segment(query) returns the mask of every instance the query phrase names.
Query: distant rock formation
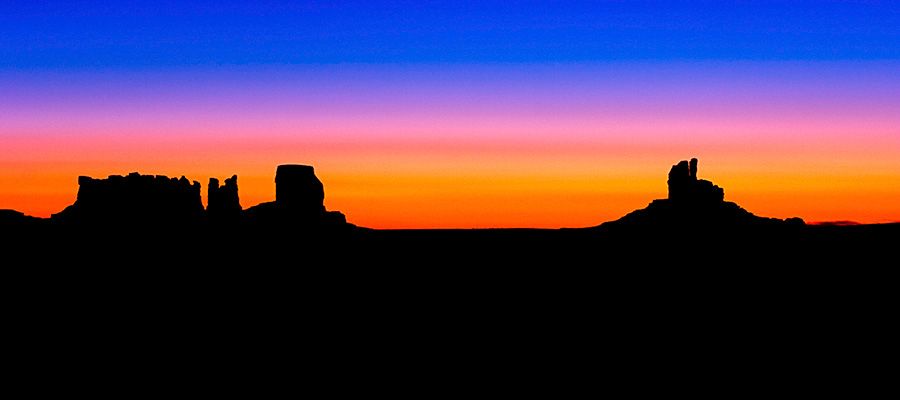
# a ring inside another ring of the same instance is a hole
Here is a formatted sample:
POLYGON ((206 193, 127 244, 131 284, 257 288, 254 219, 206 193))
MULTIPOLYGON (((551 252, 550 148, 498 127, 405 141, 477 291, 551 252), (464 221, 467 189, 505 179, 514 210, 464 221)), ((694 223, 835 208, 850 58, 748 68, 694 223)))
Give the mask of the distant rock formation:
POLYGON ((200 196, 200 184, 195 181, 191 183, 183 175, 180 179, 157 175, 142 175, 134 171, 126 176, 111 175, 106 179, 95 179, 85 176, 78 177, 79 189, 76 202, 51 218, 57 220, 89 219, 97 221, 124 222, 139 220, 152 222, 183 221, 202 216, 204 210, 200 196))
POLYGON ((313 167, 305 165, 279 165, 276 170, 276 202, 287 209, 305 213, 319 213, 325 211, 324 204, 324 187, 320 180, 315 176, 313 167))
POLYGON ((326 211, 324 204, 324 187, 320 180, 316 177, 312 166, 288 164, 278 166, 276 170, 276 201, 264 203, 249 208, 244 211, 244 215, 253 221, 269 223, 291 224, 300 229, 309 228, 340 228, 354 226, 346 223, 346 218, 342 213, 334 211, 326 211))
POLYGON ((242 209, 239 201, 237 181, 237 175, 233 175, 232 177, 224 181, 224 186, 220 187, 218 179, 214 178, 210 178, 208 188, 208 200, 207 211, 211 217, 228 216, 237 216, 242 209))
POLYGON ((694 157, 690 162, 682 161, 672 167, 669 173, 668 184, 669 194, 668 199, 673 201, 715 203, 724 201, 724 190, 711 182, 706 180, 698 180, 697 176, 698 166, 698 160, 694 157))
MULTIPOLYGON (((128 225, 137 229, 153 228, 153 232, 165 232, 168 236, 176 226, 187 234, 192 231, 183 229, 189 226, 199 228, 206 225, 221 238, 242 229, 259 229, 263 232, 282 232, 331 230, 356 227, 347 223, 343 213, 326 210, 324 206, 324 187, 314 173, 313 167, 304 165, 280 165, 276 172, 276 201, 260 204, 244 210, 240 204, 236 174, 225 180, 221 187, 218 179, 210 177, 208 189, 208 208, 204 210, 201 200, 199 182, 190 182, 183 176, 179 179, 158 175, 141 175, 136 172, 123 176, 112 175, 105 179, 96 179, 85 176, 79 177, 79 189, 76 202, 50 218, 53 223, 85 230, 115 232, 106 228, 128 225)), ((27 220, 11 211, 0 215, 4 221, 20 225, 27 220)))
POLYGON ((631 229, 648 232, 665 232, 674 233, 686 230, 708 229, 714 232, 721 229, 739 229, 751 227, 780 226, 801 226, 805 224, 801 218, 790 218, 786 220, 758 217, 733 203, 724 201, 724 190, 711 182, 697 178, 698 160, 694 158, 689 161, 681 161, 672 167, 668 176, 668 199, 658 199, 651 202, 646 208, 634 211, 615 221, 607 222, 596 228, 613 229, 631 229))

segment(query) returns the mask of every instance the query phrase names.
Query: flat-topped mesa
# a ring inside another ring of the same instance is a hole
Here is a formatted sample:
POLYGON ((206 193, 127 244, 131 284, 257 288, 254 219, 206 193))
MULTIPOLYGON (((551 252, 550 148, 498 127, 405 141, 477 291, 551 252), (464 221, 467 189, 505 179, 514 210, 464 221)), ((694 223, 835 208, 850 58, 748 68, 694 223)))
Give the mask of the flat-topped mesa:
POLYGON ((325 211, 324 202, 324 187, 320 180, 315 176, 313 167, 305 165, 286 164, 277 166, 275 181, 276 185, 276 202, 280 207, 300 212, 320 213, 325 211))
POLYGON ((207 212, 214 216, 227 215, 238 215, 242 208, 239 201, 237 181, 237 175, 234 175, 230 178, 225 180, 224 185, 220 187, 218 179, 214 178, 210 178, 208 188, 208 201, 207 212))
POLYGON ((276 187, 276 201, 264 203, 248 208, 241 214, 250 221, 280 225, 300 229, 328 229, 353 227, 346 223, 346 218, 342 213, 334 211, 326 211, 324 204, 324 186, 314 173, 313 167, 306 165, 286 164, 277 166, 275 179, 276 187))
POLYGON ((85 176, 78 177, 79 189, 76 202, 52 217, 63 218, 85 218, 114 220, 143 219, 155 221, 191 218, 202 215, 203 208, 200 196, 200 184, 196 181, 192 183, 183 176, 179 178, 171 178, 161 175, 141 175, 135 171, 125 176, 112 175, 105 179, 95 179, 85 176))
POLYGON ((724 190, 720 187, 713 184, 709 180, 697 180, 698 160, 694 157, 690 162, 686 161, 682 161, 672 167, 669 173, 668 182, 668 199, 677 202, 704 203, 716 203, 724 201, 724 190))

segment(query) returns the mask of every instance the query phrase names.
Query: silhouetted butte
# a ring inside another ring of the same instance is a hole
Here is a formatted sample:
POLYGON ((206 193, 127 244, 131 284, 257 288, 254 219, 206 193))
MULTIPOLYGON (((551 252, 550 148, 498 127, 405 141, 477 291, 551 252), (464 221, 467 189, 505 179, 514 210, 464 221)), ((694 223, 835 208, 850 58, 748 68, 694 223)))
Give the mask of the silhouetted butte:
POLYGON ((52 219, 69 223, 103 222, 110 223, 147 223, 160 224, 168 222, 189 222, 202 216, 204 211, 200 196, 200 184, 195 181, 191 183, 183 175, 180 179, 157 175, 141 175, 135 171, 125 176, 112 175, 105 179, 95 179, 85 176, 78 177, 79 189, 76 202, 59 213, 52 215, 52 219))
POLYGON ((759 217, 731 202, 724 201, 724 189, 707 180, 697 179, 698 160, 694 158, 689 161, 682 161, 672 166, 668 175, 668 198, 653 200, 646 208, 634 211, 619 219, 602 224, 598 228, 619 230, 623 229, 672 234, 688 231, 698 232, 705 229, 709 234, 726 230, 758 228, 803 226, 804 222, 799 218, 780 219, 759 217))
POLYGON ((233 217, 239 215, 242 209, 239 201, 237 181, 237 175, 234 175, 230 178, 225 180, 224 185, 220 187, 218 179, 214 178, 210 178, 208 188, 208 199, 207 212, 212 217, 233 217))
POLYGON ((264 203, 249 208, 244 211, 244 215, 252 221, 280 225, 288 224, 298 229, 313 228, 340 228, 352 226, 346 223, 346 218, 342 213, 334 211, 326 211, 324 204, 324 187, 320 180, 315 176, 313 166, 288 164, 277 166, 275 179, 276 187, 276 201, 264 203))

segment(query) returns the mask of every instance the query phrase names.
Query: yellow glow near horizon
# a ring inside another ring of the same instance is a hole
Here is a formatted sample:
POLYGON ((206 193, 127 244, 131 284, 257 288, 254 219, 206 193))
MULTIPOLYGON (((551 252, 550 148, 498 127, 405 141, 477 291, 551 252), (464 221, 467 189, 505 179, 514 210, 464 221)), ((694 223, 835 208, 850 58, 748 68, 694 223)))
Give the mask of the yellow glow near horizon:
POLYGON ((10 208, 45 218, 75 201, 78 174, 100 178, 132 172, 186 177, 201 183, 204 204, 208 179, 213 176, 221 180, 237 173, 241 203, 244 208, 275 199, 274 174, 278 163, 297 163, 313 165, 326 190, 325 207, 345 213, 349 222, 371 228, 458 228, 521 227, 548 228, 592 226, 618 218, 659 198, 665 198, 668 168, 677 161, 693 157, 700 158, 700 178, 710 180, 725 189, 725 198, 760 216, 783 218, 798 216, 808 221, 849 220, 868 223, 900 221, 900 164, 887 148, 880 150, 845 147, 818 148, 814 154, 798 157, 789 149, 741 148, 737 146, 691 146, 630 148, 595 143, 567 146, 533 144, 516 146, 492 145, 449 146, 438 143, 418 146, 385 142, 345 146, 325 143, 269 145, 236 143, 198 150, 176 144, 149 152, 126 148, 104 158, 88 151, 78 154, 67 152, 65 146, 49 147, 47 159, 31 161, 13 160, 2 163, 0 208, 10 208), (166 158, 149 156, 164 153, 166 158))

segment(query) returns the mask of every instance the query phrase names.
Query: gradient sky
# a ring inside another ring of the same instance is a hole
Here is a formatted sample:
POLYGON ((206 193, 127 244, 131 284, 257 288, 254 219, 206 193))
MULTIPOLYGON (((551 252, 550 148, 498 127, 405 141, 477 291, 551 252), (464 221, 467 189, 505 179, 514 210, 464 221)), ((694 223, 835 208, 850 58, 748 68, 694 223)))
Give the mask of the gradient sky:
POLYGON ((205 185, 209 178, 237 175, 243 207, 274 199, 274 173, 278 163, 312 164, 326 188, 326 208, 343 212, 351 223, 376 228, 583 227, 614 219, 666 195, 667 170, 680 159, 700 158, 699 175, 725 188, 725 198, 761 216, 819 221, 900 222, 900 1, 813 2, 639 1, 599 2, 541 1, 466 2, 460 1, 255 2, 70 2, 0 1, 0 206, 45 218, 75 201, 78 174, 98 177, 135 172, 188 177, 205 185))

